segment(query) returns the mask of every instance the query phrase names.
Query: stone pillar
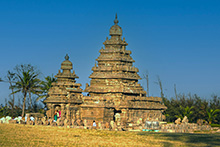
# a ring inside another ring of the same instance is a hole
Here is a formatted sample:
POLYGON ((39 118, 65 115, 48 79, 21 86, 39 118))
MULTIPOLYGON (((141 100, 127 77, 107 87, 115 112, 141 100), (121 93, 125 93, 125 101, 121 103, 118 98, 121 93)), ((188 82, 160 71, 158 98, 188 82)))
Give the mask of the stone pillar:
POLYGON ((65 108, 64 104, 61 104, 61 120, 64 120, 65 118, 65 108))
POLYGON ((122 111, 121 116, 121 122, 122 124, 120 125, 124 126, 126 123, 128 119, 127 117, 128 113, 127 115, 127 110, 125 109, 120 110, 122 111))
POLYGON ((80 114, 78 109, 76 112, 76 120, 79 119, 80 119, 80 114))
POLYGON ((70 110, 70 104, 67 104, 66 107, 66 117, 69 121, 71 119, 70 110))
POLYGON ((72 115, 72 119, 76 120, 76 110, 71 111, 73 112, 72 115))
POLYGON ((27 119, 26 124, 30 125, 30 115, 28 114, 26 114, 27 119))
POLYGON ((51 115, 51 119, 54 119, 55 107, 54 109, 55 104, 52 104, 51 115))
POLYGON ((46 113, 47 117, 47 118, 51 117, 51 113, 52 105, 49 103, 47 103, 47 109, 48 109, 46 113))
POLYGON ((122 112, 121 115, 121 120, 124 121, 128 118, 126 118, 127 113, 126 109, 122 109, 121 112, 122 112))

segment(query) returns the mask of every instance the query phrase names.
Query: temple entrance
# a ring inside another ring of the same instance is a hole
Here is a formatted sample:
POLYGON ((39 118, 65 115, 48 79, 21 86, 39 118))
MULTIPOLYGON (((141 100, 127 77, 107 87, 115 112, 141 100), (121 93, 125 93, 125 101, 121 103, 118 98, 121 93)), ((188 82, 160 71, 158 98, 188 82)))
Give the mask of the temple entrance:
POLYGON ((120 118, 120 116, 122 112, 123 111, 114 109, 114 114, 113 118, 114 122, 118 121, 120 118))
POLYGON ((61 110, 61 106, 59 105, 54 105, 54 110, 62 111, 61 110))

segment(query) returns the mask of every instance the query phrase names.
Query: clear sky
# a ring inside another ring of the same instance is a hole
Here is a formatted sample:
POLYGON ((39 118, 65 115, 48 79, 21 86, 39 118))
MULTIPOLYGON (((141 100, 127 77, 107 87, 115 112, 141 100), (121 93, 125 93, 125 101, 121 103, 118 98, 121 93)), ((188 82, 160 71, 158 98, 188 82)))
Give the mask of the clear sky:
MULTIPOLYGON (((123 30, 123 35, 128 44, 127 49, 132 51, 131 57, 135 60, 135 66, 140 69, 139 75, 142 76, 147 71, 149 72, 150 88, 150 95, 155 96, 160 96, 160 91, 159 86, 155 83, 157 80, 156 76, 159 75, 163 85, 165 96, 171 97, 174 96, 174 84, 176 84, 178 93, 188 93, 197 94, 203 98, 208 98, 213 94, 220 94, 220 0, 151 0, 135 1, 123 0, 99 1, 95 0, 89 1, 80 0, 76 1, 58 0, 0 0, 0 77, 4 78, 8 70, 10 70, 18 64, 31 64, 38 67, 42 73, 41 78, 45 76, 56 75, 67 52, 74 66, 74 69, 79 78, 77 82, 82 84, 82 89, 91 80, 87 77, 92 73, 91 68, 94 66, 95 60, 99 55, 99 51, 105 40, 109 35, 109 30, 112 25, 116 13, 118 14, 119 24, 123 30)), ((4 104, 4 100, 9 94, 8 84, 4 83, 0 83, 0 103, 4 104)), ((144 79, 139 81, 146 90, 146 83, 144 79)))

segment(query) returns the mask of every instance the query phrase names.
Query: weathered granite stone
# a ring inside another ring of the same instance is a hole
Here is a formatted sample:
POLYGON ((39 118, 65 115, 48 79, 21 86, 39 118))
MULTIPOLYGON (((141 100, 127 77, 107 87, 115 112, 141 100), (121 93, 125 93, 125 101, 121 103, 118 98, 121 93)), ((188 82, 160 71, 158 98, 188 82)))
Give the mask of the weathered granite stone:
POLYGON ((164 132, 172 132, 187 133, 193 133, 195 131, 207 131, 211 130, 211 126, 209 125, 200 125, 193 123, 184 123, 180 124, 163 124, 160 129, 162 129, 159 131, 164 132))
POLYGON ((142 125, 142 118, 141 118, 137 120, 137 125, 142 125))
MULTIPOLYGON (((92 124, 93 121, 106 123, 107 122, 115 122, 107 128, 117 129, 119 130, 123 127, 125 127, 128 121, 137 122, 141 117, 145 120, 157 121, 161 121, 166 117, 161 113, 167 108, 162 103, 162 99, 158 97, 147 97, 146 92, 138 82, 142 78, 138 75, 139 69, 133 66, 134 61, 131 56, 131 51, 126 49, 127 43, 124 37, 122 40, 122 29, 118 24, 117 16, 115 17, 114 24, 110 29, 110 38, 106 38, 105 42, 103 43, 105 47, 100 49, 100 55, 96 60, 95 65, 92 69, 93 73, 88 77, 91 78, 90 84, 86 84, 84 92, 88 92, 88 96, 83 96, 82 93, 81 84, 76 83, 76 78, 78 78, 73 70, 72 62, 69 61, 69 56, 67 55, 61 65, 61 69, 55 77, 57 77, 57 82, 52 83, 52 87, 48 93, 49 97, 44 100, 48 108, 47 117, 54 118, 54 113, 57 109, 61 114, 61 119, 66 118, 73 124, 72 119, 74 119, 77 126, 82 126, 82 120, 87 120, 87 124, 92 124)), ((141 121, 138 121, 139 125, 141 125, 141 121)))
POLYGON ((111 130, 115 130, 116 128, 115 122, 113 121, 110 122, 111 130))
POLYGON ((57 126, 62 126, 63 124, 62 125, 62 120, 60 119, 59 118, 56 122, 57 126))
POLYGON ((181 118, 179 118, 175 120, 175 124, 181 124, 181 118))
POLYGON ((71 121, 71 125, 73 125, 74 127, 75 123, 75 119, 72 119, 71 121))
POLYGON ((106 121, 105 125, 105 129, 109 130, 112 129, 108 121, 107 123, 106 121))
POLYGON ((184 116, 183 121, 182 119, 182 123, 188 123, 188 119, 187 116, 184 116))
POLYGON ((35 119, 35 125, 38 125, 38 117, 35 117, 34 121, 35 119))
POLYGON ((79 119, 77 119, 76 122, 77 126, 83 126, 83 124, 81 120, 79 119))
POLYGON ((10 121, 9 119, 9 124, 16 124, 18 122, 15 120, 11 119, 10 121))
POLYGON ((47 125, 46 122, 46 117, 42 117, 41 120, 41 121, 43 125, 47 125))
POLYGON ((202 119, 198 119, 197 122, 197 124, 201 126, 202 124, 203 126, 204 120, 202 119))
POLYGON ((85 119, 83 120, 83 124, 86 128, 88 125, 87 124, 87 120, 85 119))
POLYGON ((25 121, 21 119, 19 123, 20 124, 26 124, 26 122, 25 121))

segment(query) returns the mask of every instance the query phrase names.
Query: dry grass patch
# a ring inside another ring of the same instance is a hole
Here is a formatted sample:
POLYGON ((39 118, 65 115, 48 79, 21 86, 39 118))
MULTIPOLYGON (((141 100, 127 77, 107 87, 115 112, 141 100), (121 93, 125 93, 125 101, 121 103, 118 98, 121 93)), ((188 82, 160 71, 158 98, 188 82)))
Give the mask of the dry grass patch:
POLYGON ((90 130, 67 128, 62 127, 40 126, 36 126, 13 124, 0 124, 0 146, 16 146, 14 145, 21 146, 210 146, 210 145, 214 146, 219 144, 219 140, 220 134, 192 134, 162 133, 137 132, 123 132, 94 130, 90 130), (208 138, 204 142, 204 135, 208 138))

